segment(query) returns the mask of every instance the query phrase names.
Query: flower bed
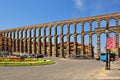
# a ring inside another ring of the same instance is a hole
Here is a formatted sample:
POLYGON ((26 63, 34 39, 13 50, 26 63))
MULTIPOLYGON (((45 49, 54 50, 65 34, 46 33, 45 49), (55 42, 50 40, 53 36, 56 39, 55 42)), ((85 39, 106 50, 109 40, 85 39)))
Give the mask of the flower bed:
POLYGON ((22 60, 19 58, 1 58, 0 61, 0 66, 32 66, 41 65, 45 65, 54 64, 55 62, 50 60, 46 60, 33 58, 26 58, 23 60, 22 60))

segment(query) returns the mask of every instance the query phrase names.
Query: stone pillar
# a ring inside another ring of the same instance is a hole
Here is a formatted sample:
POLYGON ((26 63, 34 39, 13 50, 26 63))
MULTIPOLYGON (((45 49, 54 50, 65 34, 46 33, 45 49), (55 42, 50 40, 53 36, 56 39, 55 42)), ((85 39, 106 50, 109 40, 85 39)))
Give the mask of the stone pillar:
POLYGON ((64 48, 63 43, 63 26, 61 26, 61 30, 60 41, 60 53, 61 55, 60 56, 64 58, 65 58, 64 53, 64 52, 63 48, 64 50, 63 46, 64 48))
POLYGON ((100 34, 97 34, 97 52, 99 56, 100 54, 100 34))
POLYGON ((32 52, 31 44, 32 46, 31 37, 31 28, 29 32, 29 33, 28 46, 28 53, 31 54, 32 52))
POLYGON ((43 42, 44 40, 43 47, 43 54, 46 55, 47 55, 46 50, 47 50, 46 45, 46 28, 44 28, 44 35, 43 40, 44 38, 43 42))
POLYGON ((71 57, 70 52, 70 25, 68 25, 68 29, 67 40, 67 46, 68 44, 67 49, 67 57, 71 57))
POLYGON ((74 34, 74 53, 76 56, 77 52, 77 36, 78 35, 74 34))
POLYGON ((19 31, 17 31, 17 35, 16 44, 16 52, 19 52, 19 31))
POLYGON ((76 56, 77 52, 77 41, 76 28, 76 22, 74 25, 74 53, 76 56))
POLYGON ((33 44, 33 48, 32 46, 33 50, 33 54, 36 54, 36 29, 35 27, 34 31, 33 35, 34 33, 33 44))
POLYGON ((84 55, 84 35, 82 33, 81 38, 81 55, 84 55))
POLYGON ((96 21, 98 22, 98 28, 100 28, 100 20, 96 21))
POLYGON ((51 28, 49 28, 49 52, 51 57, 52 55, 52 41, 51 38, 52 40, 51 33, 51 28))
POLYGON ((44 38, 43 42, 44 40, 43 47, 43 54, 46 55, 47 55, 46 50, 46 37, 44 36, 43 40, 44 38))
POLYGON ((68 34, 67 37, 67 57, 71 57, 70 50, 70 34, 68 34))
POLYGON ((118 25, 119 21, 119 20, 117 17, 116 22, 116 27, 120 26, 118 25))
POLYGON ((52 47, 51 40, 51 36, 47 37, 49 38, 48 43, 49 41, 49 51, 48 51, 50 58, 52 55, 52 47))
POLYGON ((55 36, 54 39, 55 51, 56 57, 59 57, 57 46, 57 36, 55 36))
POLYGON ((38 54, 41 54, 41 37, 39 35, 38 40, 38 54))
POLYGON ((90 23, 90 32, 92 32, 92 21, 90 21, 89 25, 90 23))
POLYGON ((40 38, 41 34, 41 28, 39 28, 38 35, 38 47, 37 54, 41 54, 41 36, 40 38))
POLYGON ((22 40, 23 36, 23 31, 21 31, 21 35, 20 42, 20 52, 23 53, 23 38, 22 40))
POLYGON ((24 41, 24 52, 27 53, 27 30, 25 30, 25 34, 24 41))
POLYGON ((12 41, 12 32, 10 32, 10 49, 12 52, 12 46, 13 48, 12 41))
MULTIPOLYGON (((84 34, 82 34, 81 37, 81 55, 84 55, 84 34)), ((84 33, 84 21, 81 26, 82 26, 82 33, 84 33)))
POLYGON ((116 50, 117 48, 116 53, 120 58, 119 47, 119 33, 120 32, 116 33, 116 50))
POLYGON ((10 37, 8 36, 9 32, 7 32, 7 37, 10 37))
POLYGON ((81 23, 82 28, 82 32, 84 32, 84 22, 81 23))
POLYGON ((55 31, 54 40, 54 49, 55 49, 54 53, 56 56, 57 58, 59 56, 57 50, 57 35, 56 37, 57 33, 57 27, 55 27, 55 31))
POLYGON ((89 54, 91 54, 91 57, 94 58, 94 54, 92 48, 93 50, 92 41, 92 34, 90 34, 89 37, 89 42, 90 40, 89 45, 89 54))
POLYGON ((77 23, 75 23, 74 26, 74 34, 76 34, 76 27, 77 23))
POLYGON ((13 44, 12 51, 15 52, 15 32, 13 32, 13 44))
POLYGON ((64 51, 63 52, 64 47, 63 49, 64 45, 63 47, 63 35, 61 35, 60 38, 60 53, 62 54, 59 56, 65 58, 64 51))

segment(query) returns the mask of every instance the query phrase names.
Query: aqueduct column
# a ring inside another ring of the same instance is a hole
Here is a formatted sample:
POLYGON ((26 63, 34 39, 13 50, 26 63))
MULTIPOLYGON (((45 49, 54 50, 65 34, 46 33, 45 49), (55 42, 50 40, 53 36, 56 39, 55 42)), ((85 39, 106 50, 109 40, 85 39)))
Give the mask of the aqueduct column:
POLYGON ((41 36, 40 38, 41 32, 41 28, 39 28, 38 35, 38 47, 37 51, 38 49, 37 54, 41 54, 41 36))
POLYGON ((77 52, 77 41, 76 28, 76 22, 74 25, 74 53, 76 56, 77 52))
POLYGON ((118 22, 119 19, 118 18, 114 19, 116 20, 116 27, 119 27, 119 24, 118 26, 119 20, 118 22))
POLYGON ((57 27, 55 27, 55 31, 54 40, 54 50, 55 48, 54 53, 56 56, 57 57, 58 57, 57 46, 57 35, 56 37, 57 33, 57 27))
POLYGON ((20 51, 22 54, 23 50, 23 31, 21 31, 21 32, 20 36, 21 34, 20 43, 20 51))
POLYGON ((117 48, 116 52, 118 55, 119 56, 120 56, 119 49, 119 32, 117 32, 116 35, 116 50, 117 48))
POLYGON ((63 26, 61 26, 61 30, 60 41, 60 49, 61 57, 65 57, 64 54, 63 48, 64 50, 63 45, 63 26))
MULTIPOLYGON (((91 57, 94 58, 94 53, 91 52, 93 52, 92 49, 92 34, 90 34, 89 37, 89 54, 91 54, 91 57)), ((92 22, 90 22, 90 33, 92 30, 92 22)))
POLYGON ((33 48, 32 46, 33 50, 33 54, 36 54, 36 29, 35 27, 34 31, 33 35, 34 33, 33 42, 33 48))
POLYGON ((70 56, 70 25, 68 23, 68 28, 67 41, 67 56, 71 57, 70 56))
POLYGON ((94 58, 94 54, 92 50, 92 46, 93 48, 92 43, 92 34, 90 34, 89 37, 89 54, 91 54, 91 57, 94 58))
POLYGON ((17 34, 16 45, 16 52, 19 52, 19 31, 17 29, 17 34))
POLYGON ((44 28, 44 33, 43 40, 44 38, 43 42, 44 40, 43 47, 43 54, 46 55, 47 55, 46 50, 46 28, 44 28))
POLYGON ((29 30, 29 34, 28 45, 28 53, 32 53, 31 43, 32 45, 31 40, 31 29, 29 30))
POLYGON ((12 42, 12 32, 10 32, 10 44, 11 42, 10 47, 11 51, 12 49, 12 45, 13 47, 12 42))
POLYGON ((27 30, 25 30, 25 34, 24 41, 24 52, 28 53, 27 52, 27 30))
POLYGON ((51 28, 49 28, 49 52, 51 57, 52 55, 52 41, 51 38, 52 40, 51 33, 51 28))
POLYGON ((98 33, 97 36, 97 52, 99 56, 100 54, 100 33, 98 33))
MULTIPOLYGON (((84 53, 84 34, 82 33, 81 36, 81 55, 85 54, 84 53)), ((82 31, 83 33, 84 31, 84 23, 82 23, 82 31)))
POLYGON ((15 41, 16 41, 15 38, 15 30, 13 33, 13 44, 12 51, 15 52, 15 46, 16 48, 15 41))

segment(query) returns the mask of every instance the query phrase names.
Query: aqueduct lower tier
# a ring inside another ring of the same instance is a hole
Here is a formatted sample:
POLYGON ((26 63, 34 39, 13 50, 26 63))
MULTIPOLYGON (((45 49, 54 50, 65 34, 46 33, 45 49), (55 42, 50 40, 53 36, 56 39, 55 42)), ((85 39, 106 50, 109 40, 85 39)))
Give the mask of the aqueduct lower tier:
POLYGON ((63 58, 64 56, 65 50, 64 52, 65 46, 66 48, 66 54, 69 55, 71 46, 70 48, 71 41, 74 45, 74 50, 72 54, 77 54, 78 49, 77 46, 79 41, 81 46, 80 54, 83 55, 84 53, 85 44, 84 43, 85 35, 89 35, 89 41, 88 39, 89 45, 89 54, 93 55, 92 44, 92 37, 95 33, 97 36, 97 54, 100 54, 100 48, 101 50, 100 43, 100 36, 103 32, 104 33, 106 34, 106 28, 110 28, 109 29, 107 34, 110 34, 112 32, 114 32, 116 36, 116 44, 117 54, 118 52, 119 43, 120 21, 120 13, 115 13, 117 14, 110 14, 98 16, 89 17, 85 18, 79 18, 70 20, 66 20, 58 22, 53 22, 44 24, 40 24, 36 25, 22 27, 20 28, 16 28, 5 30, 1 30, 0 33, 2 36, 6 36, 9 37, 12 43, 11 45, 10 45, 13 52, 19 52, 24 53, 24 52, 28 53, 32 53, 39 54, 39 53, 46 54, 50 56, 51 56, 54 54, 56 55, 54 56, 59 56, 60 53, 63 58), (94 27, 93 28, 95 22, 97 25, 94 27), (58 51, 58 47, 59 45, 60 49, 58 51), (114 25, 110 25, 114 23, 115 23, 114 25), (66 43, 66 46, 64 44, 66 43), (77 38, 80 37, 79 39, 77 38), (53 49, 54 47, 54 51, 53 49))

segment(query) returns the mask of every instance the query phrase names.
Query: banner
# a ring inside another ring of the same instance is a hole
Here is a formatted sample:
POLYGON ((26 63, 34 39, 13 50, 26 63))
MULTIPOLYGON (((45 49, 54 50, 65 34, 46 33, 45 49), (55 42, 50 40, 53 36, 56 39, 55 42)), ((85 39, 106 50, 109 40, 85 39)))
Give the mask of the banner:
POLYGON ((115 36, 113 37, 108 37, 107 42, 107 49, 111 49, 116 48, 116 37, 115 36))

